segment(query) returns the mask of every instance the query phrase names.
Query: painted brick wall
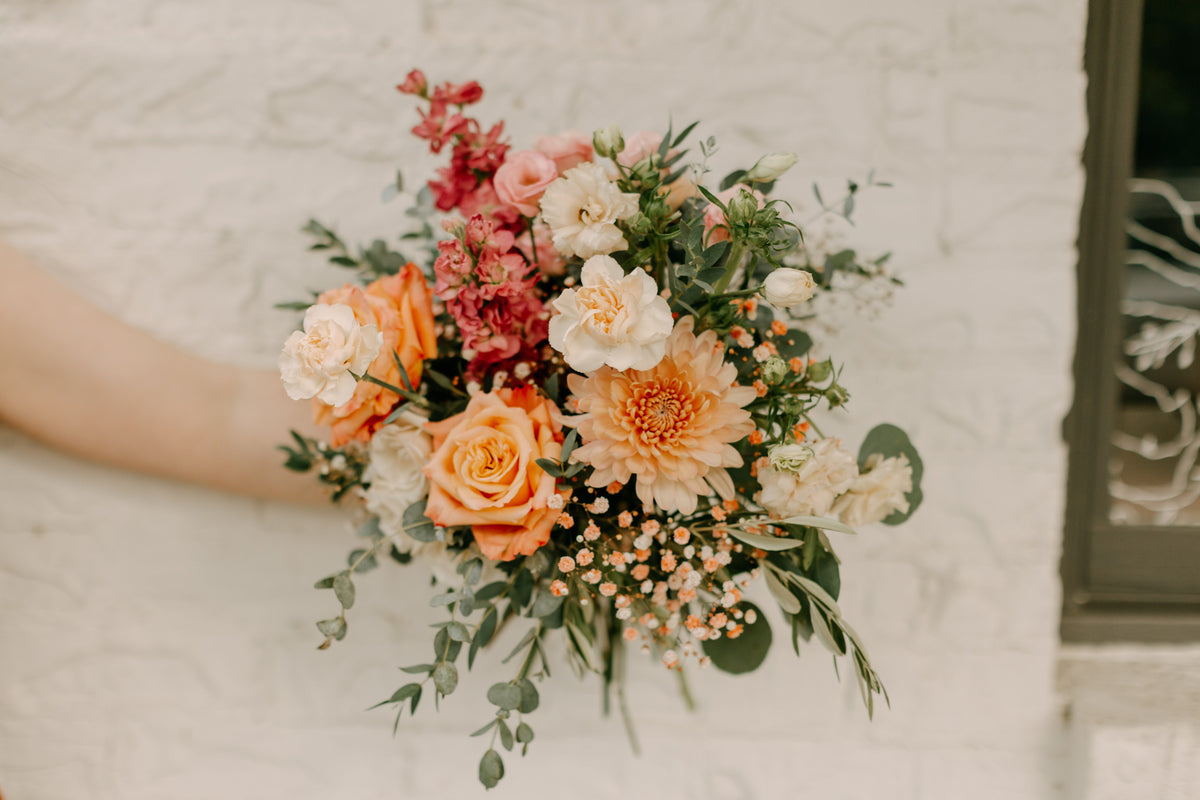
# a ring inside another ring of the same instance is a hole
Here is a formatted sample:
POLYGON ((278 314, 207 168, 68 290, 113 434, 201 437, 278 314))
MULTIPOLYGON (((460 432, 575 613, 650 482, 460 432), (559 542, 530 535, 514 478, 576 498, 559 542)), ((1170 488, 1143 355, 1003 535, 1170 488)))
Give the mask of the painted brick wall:
MULTIPOLYGON (((1083 180, 1079 158, 1084 137, 1083 0, 854 0, 847 2, 455 0, 3 0, 0 4, 0 233, 116 315, 186 349, 229 362, 269 366, 293 319, 269 306, 342 277, 304 253, 297 226, 314 214, 356 239, 394 231, 402 206, 380 204, 379 191, 399 164, 415 185, 434 165, 408 135, 414 108, 392 88, 414 64, 436 79, 484 79, 483 119, 505 116, 518 147, 543 132, 618 123, 629 130, 700 118, 722 144, 716 167, 734 167, 769 149, 801 154, 783 190, 807 201, 809 181, 860 177, 871 167, 896 186, 862 198, 856 234, 867 248, 891 248, 907 286, 880 321, 853 320, 829 346, 845 362, 854 400, 842 430, 852 442, 878 420, 905 426, 927 458, 926 506, 907 528, 869 531, 843 545, 846 612, 869 643, 894 704, 868 723, 850 681, 838 684, 824 652, 811 648, 799 662, 780 646, 756 678, 695 677, 700 712, 685 713, 659 669, 635 663, 630 691, 646 755, 631 759, 618 721, 599 718, 597 686, 562 673, 544 693, 533 759, 511 758, 498 796, 768 798, 1066 798, 1068 741, 1054 681, 1065 454, 1057 430, 1070 398, 1076 224, 1083 180)), ((422 659, 432 612, 420 611, 425 582, 417 571, 381 570, 363 581, 348 640, 320 654, 313 624, 330 606, 309 584, 338 566, 353 539, 339 516, 258 503, 73 462, 0 427, 0 785, 9 800, 252 798, 437 798, 474 796, 479 743, 464 736, 486 720, 480 675, 470 676, 437 716, 423 714, 391 738, 389 717, 360 711, 396 687, 396 665, 422 659)))

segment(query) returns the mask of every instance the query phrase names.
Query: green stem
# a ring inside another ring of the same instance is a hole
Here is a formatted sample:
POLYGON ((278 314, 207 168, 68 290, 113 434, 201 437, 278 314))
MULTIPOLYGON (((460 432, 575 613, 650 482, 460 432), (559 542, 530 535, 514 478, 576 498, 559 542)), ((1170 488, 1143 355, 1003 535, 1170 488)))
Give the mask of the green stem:
POLYGON ((726 261, 726 267, 725 271, 714 287, 714 295, 723 295, 731 282, 739 267, 745 253, 745 245, 735 240, 731 245, 726 261))
POLYGON ((641 755, 640 747, 627 701, 625 691, 625 669, 626 663, 624 649, 624 640, 618 633, 612 641, 611 647, 613 652, 614 674, 618 705, 631 750, 636 757, 641 755))
POLYGON ((534 657, 538 650, 537 644, 544 630, 544 624, 539 621, 534 637, 531 639, 528 652, 520 670, 517 676, 514 680, 518 682, 528 677, 528 673, 532 665, 534 657))
POLYGON ((693 713, 696 709, 696 705, 688 685, 684 671, 682 667, 676 671, 678 678, 680 693, 687 709, 693 713))

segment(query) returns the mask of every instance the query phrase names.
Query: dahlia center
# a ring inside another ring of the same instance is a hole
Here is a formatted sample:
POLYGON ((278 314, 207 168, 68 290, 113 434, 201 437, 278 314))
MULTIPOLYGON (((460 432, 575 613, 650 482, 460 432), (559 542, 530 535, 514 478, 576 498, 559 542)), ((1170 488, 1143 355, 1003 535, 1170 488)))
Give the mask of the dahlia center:
POLYGON ((627 404, 626 411, 635 433, 643 444, 654 446, 675 444, 691 424, 695 414, 690 388, 678 380, 637 386, 627 404))

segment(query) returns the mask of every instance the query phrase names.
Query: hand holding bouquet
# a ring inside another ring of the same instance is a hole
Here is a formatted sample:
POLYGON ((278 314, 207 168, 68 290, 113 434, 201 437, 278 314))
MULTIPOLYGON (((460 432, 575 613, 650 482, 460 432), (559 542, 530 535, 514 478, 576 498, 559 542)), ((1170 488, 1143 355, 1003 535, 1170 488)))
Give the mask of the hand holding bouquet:
MULTIPOLYGON (((522 629, 502 677, 486 691, 492 718, 475 734, 490 738, 478 774, 489 788, 504 774, 499 748, 526 750, 535 735, 527 717, 539 704, 536 679, 549 677, 548 639, 561 634, 571 663, 609 683, 619 680, 624 649, 641 650, 681 677, 689 665, 745 674, 761 664, 773 639, 767 615, 746 598, 751 584, 761 580, 779 608, 795 647, 814 636, 837 655, 851 657, 867 709, 884 690, 858 637, 839 610, 840 575, 832 539, 866 523, 905 521, 920 502, 921 461, 903 432, 887 424, 872 430, 855 456, 812 419, 820 407, 841 408, 850 398, 832 359, 814 359, 808 327, 814 293, 836 291, 840 277, 892 283, 883 261, 807 246, 788 206, 769 194, 796 156, 775 153, 707 188, 710 138, 689 161, 688 129, 623 137, 617 128, 540 137, 527 150, 512 150, 499 123, 486 130, 465 111, 483 96, 478 83, 431 85, 415 70, 399 88, 424 102, 415 134, 448 159, 408 213, 419 225, 400 240, 424 256, 411 261, 380 240, 354 255, 332 230, 313 221, 307 228, 335 263, 355 271, 357 280, 305 302, 303 327, 289 338, 279 361, 289 395, 312 401, 317 421, 330 429, 328 443, 296 436, 286 466, 316 471, 338 499, 352 493, 364 498, 363 546, 351 553, 347 567, 317 583, 335 594, 342 613, 318 623, 325 647, 345 637, 358 577, 388 558, 453 564, 430 602, 448 615, 436 628, 429 660, 402 669, 414 677, 381 704, 415 713, 424 694, 449 695, 503 627, 522 629)), ((859 185, 852 183, 836 209, 848 217, 859 185)))

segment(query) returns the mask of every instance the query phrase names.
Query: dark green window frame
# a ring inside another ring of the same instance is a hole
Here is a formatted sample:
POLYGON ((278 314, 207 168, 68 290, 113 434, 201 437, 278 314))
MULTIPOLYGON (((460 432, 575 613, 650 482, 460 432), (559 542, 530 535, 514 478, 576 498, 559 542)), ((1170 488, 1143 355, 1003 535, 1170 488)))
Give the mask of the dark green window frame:
POLYGON ((1078 334, 1074 368, 1076 386, 1074 404, 1063 428, 1069 447, 1065 538, 1061 569, 1064 589, 1061 635, 1065 642, 1139 641, 1144 642, 1200 641, 1200 527, 1113 525, 1108 518, 1108 461, 1119 388, 1113 374, 1121 343, 1120 305, 1124 283, 1125 227, 1136 118, 1143 0, 1091 0, 1085 56, 1088 84, 1089 132, 1084 154, 1087 181, 1080 221, 1078 279, 1078 334))

